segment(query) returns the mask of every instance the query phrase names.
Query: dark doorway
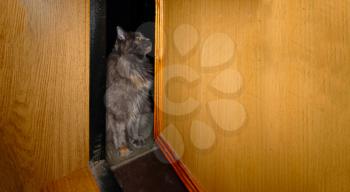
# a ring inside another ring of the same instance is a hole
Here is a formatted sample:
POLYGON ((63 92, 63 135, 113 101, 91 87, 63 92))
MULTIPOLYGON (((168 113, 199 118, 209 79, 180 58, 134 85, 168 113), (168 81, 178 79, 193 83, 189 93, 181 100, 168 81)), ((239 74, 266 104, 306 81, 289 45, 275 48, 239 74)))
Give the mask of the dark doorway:
MULTIPOLYGON (((154 26, 155 14, 155 0, 129 0, 125 1, 107 0, 106 3, 106 42, 107 54, 111 52, 114 46, 116 40, 117 34, 117 26, 121 27, 126 31, 130 31, 134 32, 137 31, 142 33, 143 35, 151 40, 154 46, 154 32, 155 24, 154 26)), ((115 148, 112 142, 109 140, 106 141, 106 158, 112 167, 117 167, 128 162, 128 160, 134 159, 148 151, 153 148, 153 137, 148 139, 144 147, 140 148, 132 148, 130 154, 124 157, 117 156, 118 153, 113 151, 115 148)), ((147 56, 150 61, 153 66, 154 64, 154 50, 147 56)), ((151 90, 149 97, 149 102, 153 105, 153 95, 151 90)), ((152 131, 153 127, 153 124, 144 128, 152 131)), ((153 106, 151 107, 153 110, 153 106)))
MULTIPOLYGON (((122 27, 125 31, 138 31, 152 40, 154 46, 154 31, 155 9, 155 0, 126 0, 122 1, 112 0, 91 0, 91 18, 90 61, 90 160, 94 162, 106 159, 106 147, 105 143, 106 139, 106 111, 104 99, 106 88, 106 58, 113 48, 117 36, 116 27, 118 26, 122 27)), ((152 64, 154 64, 154 50, 148 56, 152 64)), ((112 166, 120 162, 114 159, 113 161, 109 162, 112 166)), ((153 95, 150 93, 150 100, 153 104, 153 95)), ((138 153, 133 153, 132 158, 136 157, 138 153)), ((143 153, 146 149, 139 151, 139 153, 143 153)), ((151 148, 149 144, 148 149, 151 148)))
MULTIPOLYGON (((91 0, 91 12, 90 67, 90 163, 94 174, 98 182, 101 191, 121 191, 117 179, 123 187, 125 191, 143 190, 148 191, 162 191, 172 189, 172 191, 187 191, 174 171, 171 166, 154 146, 152 136, 151 141, 145 148, 138 150, 134 150, 132 154, 123 159, 109 159, 106 150, 106 112, 106 108, 104 100, 106 89, 106 79, 107 73, 106 58, 113 48, 117 35, 116 27, 120 26, 126 31, 138 31, 151 40, 154 48, 154 37, 155 27, 154 23, 155 17, 155 0, 91 0), (113 175, 117 176, 116 180, 113 175)), ((154 49, 148 56, 152 65, 154 65, 154 49)), ((153 92, 151 91, 149 99, 153 105, 153 92)))

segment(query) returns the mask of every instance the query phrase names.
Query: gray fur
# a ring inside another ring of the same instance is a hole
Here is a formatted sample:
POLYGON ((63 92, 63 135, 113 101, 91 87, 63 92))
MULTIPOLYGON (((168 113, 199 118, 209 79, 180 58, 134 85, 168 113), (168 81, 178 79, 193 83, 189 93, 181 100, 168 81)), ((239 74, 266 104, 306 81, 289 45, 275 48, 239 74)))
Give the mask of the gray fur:
POLYGON ((146 139, 151 135, 143 130, 150 122, 152 117, 146 114, 152 112, 149 97, 149 92, 153 84, 152 71, 152 67, 146 56, 152 49, 152 45, 151 41, 138 32, 126 32, 118 26, 117 28, 117 39, 113 50, 108 57, 107 68, 107 86, 105 99, 107 111, 107 142, 113 142, 115 149, 119 149, 123 147, 129 147, 128 144, 132 144, 135 147, 142 147, 145 143, 146 139))

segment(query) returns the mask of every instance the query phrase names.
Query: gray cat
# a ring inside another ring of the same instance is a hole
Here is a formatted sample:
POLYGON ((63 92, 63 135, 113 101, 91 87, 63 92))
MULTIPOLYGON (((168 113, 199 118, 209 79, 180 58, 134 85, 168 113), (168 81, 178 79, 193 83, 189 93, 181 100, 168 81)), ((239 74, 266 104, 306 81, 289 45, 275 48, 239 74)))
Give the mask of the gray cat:
POLYGON ((146 56, 152 49, 152 44, 150 40, 138 32, 126 32, 121 28, 117 26, 117 39, 114 48, 108 57, 107 66, 107 84, 106 95, 107 121, 107 142, 113 143, 115 151, 119 152, 119 156, 125 156, 129 154, 130 150, 129 144, 137 148, 141 147, 145 144, 146 140, 150 133, 142 129, 149 125, 152 121, 151 117, 146 114, 152 113, 151 104, 149 100, 149 92, 153 85, 152 66, 146 56))

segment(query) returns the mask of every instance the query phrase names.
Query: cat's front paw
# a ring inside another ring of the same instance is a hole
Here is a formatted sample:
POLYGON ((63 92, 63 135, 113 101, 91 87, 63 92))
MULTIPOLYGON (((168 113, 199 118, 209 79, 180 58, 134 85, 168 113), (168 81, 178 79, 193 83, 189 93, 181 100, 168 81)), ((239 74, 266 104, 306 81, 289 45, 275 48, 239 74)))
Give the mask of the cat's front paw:
POLYGON ((131 152, 128 147, 124 146, 123 146, 118 149, 119 155, 120 157, 124 157, 128 156, 131 152))

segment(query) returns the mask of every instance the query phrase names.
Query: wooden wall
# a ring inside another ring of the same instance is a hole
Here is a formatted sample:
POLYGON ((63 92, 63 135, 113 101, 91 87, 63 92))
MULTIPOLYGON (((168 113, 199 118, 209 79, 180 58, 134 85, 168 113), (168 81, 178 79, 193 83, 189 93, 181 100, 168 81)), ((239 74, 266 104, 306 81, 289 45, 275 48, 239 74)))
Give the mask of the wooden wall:
POLYGON ((260 191, 293 192, 297 191, 314 192, 350 192, 350 2, 346 0, 323 1, 309 0, 190 0, 164 1, 163 18, 164 31, 163 60, 164 66, 158 67, 158 71, 164 70, 155 87, 163 85, 164 95, 162 102, 162 134, 175 150, 181 160, 207 191, 256 192, 260 191))
POLYGON ((40 0, 31 1, 27 0, 1 0, 0 5, 0 153, 0 191, 37 191, 49 181, 66 175, 79 168, 86 167, 88 163, 88 128, 89 124, 88 109, 89 87, 88 81, 89 77, 89 1, 73 0, 46 1, 40 0))

